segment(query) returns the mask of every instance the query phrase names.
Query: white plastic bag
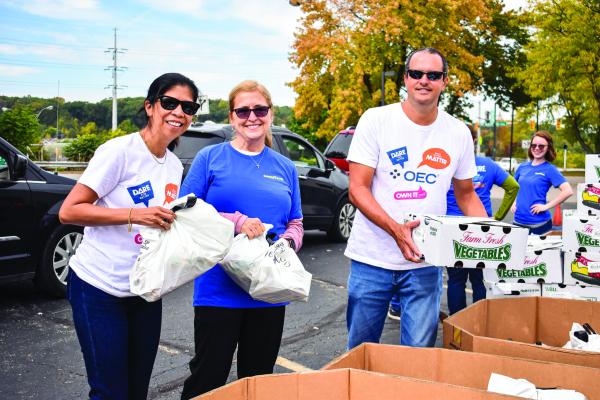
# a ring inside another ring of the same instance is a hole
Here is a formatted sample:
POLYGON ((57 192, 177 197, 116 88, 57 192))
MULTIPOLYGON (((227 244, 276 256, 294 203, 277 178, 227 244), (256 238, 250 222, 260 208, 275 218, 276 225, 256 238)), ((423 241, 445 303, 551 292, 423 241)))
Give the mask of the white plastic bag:
POLYGON ((574 322, 570 331, 570 340, 562 348, 568 349, 572 349, 595 352, 600 352, 600 335, 596 334, 587 334, 583 326, 576 322, 574 322), (579 331, 586 333, 587 341, 582 340, 574 334, 579 331))
POLYGON ((240 287, 255 299, 271 303, 278 303, 292 301, 307 301, 309 294, 312 275, 305 270, 294 250, 281 240, 270 246, 267 241, 265 236, 271 225, 266 225, 265 234, 252 240, 243 234, 236 236, 229 252, 221 263, 222 268, 240 287))
MULTIPOLYGON (((143 240, 139 255, 130 274, 130 291, 148 301, 156 301, 166 294, 201 275, 223 259, 229 250, 233 241, 234 231, 234 224, 218 214, 214 207, 197 198, 193 206, 176 211, 176 217, 169 230, 165 231, 160 229, 144 227, 139 230, 143 240)), ((170 209, 176 209, 187 203, 191 203, 189 198, 196 198, 193 194, 176 200, 169 205, 170 209)))
POLYGON ((535 385, 527 380, 523 379, 516 379, 495 373, 491 373, 487 390, 491 392, 537 400, 586 400, 586 396, 581 393, 574 390, 566 389, 537 389, 535 385))

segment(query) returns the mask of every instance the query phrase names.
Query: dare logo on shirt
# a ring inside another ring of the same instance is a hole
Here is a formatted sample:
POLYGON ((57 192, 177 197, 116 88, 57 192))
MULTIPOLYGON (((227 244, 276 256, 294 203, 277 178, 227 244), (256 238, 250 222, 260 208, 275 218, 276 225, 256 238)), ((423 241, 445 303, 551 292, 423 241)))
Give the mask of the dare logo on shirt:
POLYGON ((435 169, 444 169, 450 165, 451 158, 447 152, 440 148, 430 148, 425 151, 422 156, 422 160, 418 167, 425 165, 435 169))
POLYGON ((139 185, 126 188, 129 193, 135 204, 144 203, 148 208, 149 204, 149 201, 154 198, 153 188, 149 180, 139 185))
POLYGON ((165 186, 165 190, 164 193, 165 199, 163 203, 163 205, 167 204, 171 202, 177 198, 178 189, 178 185, 177 185, 173 183, 169 183, 165 186))
POLYGON ((399 164, 403 169, 404 167, 404 163, 409 160, 408 159, 407 148, 406 146, 392 150, 386 152, 389 158, 393 165, 399 164))

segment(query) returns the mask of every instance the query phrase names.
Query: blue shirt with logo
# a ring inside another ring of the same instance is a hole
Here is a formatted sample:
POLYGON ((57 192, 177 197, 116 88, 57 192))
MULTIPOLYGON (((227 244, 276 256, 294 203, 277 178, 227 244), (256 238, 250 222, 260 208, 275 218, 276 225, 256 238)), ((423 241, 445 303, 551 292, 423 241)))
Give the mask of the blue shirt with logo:
MULTIPOLYGON (((211 204, 220 212, 234 213, 238 211, 252 218, 258 218, 263 222, 275 226, 270 230, 278 236, 285 232, 288 221, 302 218, 299 183, 297 172, 294 165, 289 159, 267 147, 260 154, 253 156, 242 154, 227 142, 204 148, 197 154, 179 192, 181 196, 191 193, 211 204)), ((253 308, 275 306, 282 304, 272 304, 252 299, 250 295, 241 289, 224 271, 218 264, 195 280, 193 306, 210 306, 236 308, 253 308)))
POLYGON ((551 213, 547 211, 537 214, 531 213, 531 207, 536 204, 546 204, 546 196, 551 186, 558 187, 566 180, 554 165, 548 162, 544 162, 534 167, 530 161, 520 165, 514 176, 520 186, 516 201, 516 205, 515 222, 527 225, 533 225, 543 223, 551 219, 551 213))
MULTIPOLYGON (((477 169, 477 174, 472 178, 475 191, 486 209, 487 214, 491 217, 493 213, 490 193, 493 185, 501 186, 505 181, 509 175, 495 162, 489 158, 476 156, 475 161, 477 169)), ((452 185, 447 194, 447 215, 460 216, 464 215, 458 206, 452 185)))

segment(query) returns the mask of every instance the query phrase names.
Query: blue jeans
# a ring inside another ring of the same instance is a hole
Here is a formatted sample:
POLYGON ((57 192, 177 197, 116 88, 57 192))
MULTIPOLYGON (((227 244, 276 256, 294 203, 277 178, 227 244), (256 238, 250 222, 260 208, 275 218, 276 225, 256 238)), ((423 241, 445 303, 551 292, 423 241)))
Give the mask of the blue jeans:
POLYGON ((393 271, 352 260, 348 286, 347 326, 349 332, 348 343, 348 350, 365 342, 379 343, 391 298, 397 292, 399 296, 399 301, 402 314, 400 344, 417 347, 434 347, 436 339, 442 288, 442 272, 440 267, 424 267, 402 271, 393 271))
POLYGON ((486 298, 486 290, 483 281, 483 272, 481 269, 469 268, 447 268, 448 278, 448 284, 447 297, 450 316, 466 307, 466 296, 465 289, 467 278, 470 280, 473 291, 472 302, 475 303, 475 302, 486 298))
POLYGON ((119 298, 106 293, 82 280, 71 269, 68 282, 67 295, 72 307, 74 324, 83 355, 90 389, 89 395, 90 399, 130 400, 147 398, 148 387, 158 347, 161 327, 162 307, 161 301, 149 303, 139 297, 119 298))

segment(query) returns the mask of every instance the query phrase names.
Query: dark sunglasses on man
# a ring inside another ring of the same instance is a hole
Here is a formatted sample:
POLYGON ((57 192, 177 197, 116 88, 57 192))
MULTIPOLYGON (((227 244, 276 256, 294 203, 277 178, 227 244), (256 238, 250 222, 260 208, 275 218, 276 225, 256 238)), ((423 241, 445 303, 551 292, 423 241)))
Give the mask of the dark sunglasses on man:
POLYGON ((414 70, 410 69, 407 71, 407 75, 411 77, 413 79, 417 80, 421 79, 424 75, 426 75, 428 80, 432 81, 436 81, 441 79, 445 74, 441 71, 431 71, 427 72, 418 70, 414 70))
POLYGON ((270 106, 256 106, 255 108, 243 107, 237 108, 233 110, 239 119, 248 119, 253 111, 257 118, 262 118, 266 117, 270 109, 270 106))
POLYGON ((169 96, 163 95, 158 98, 163 109, 171 111, 174 110, 181 104, 182 110, 185 114, 194 116, 200 107, 200 104, 192 101, 182 101, 178 99, 169 96))

